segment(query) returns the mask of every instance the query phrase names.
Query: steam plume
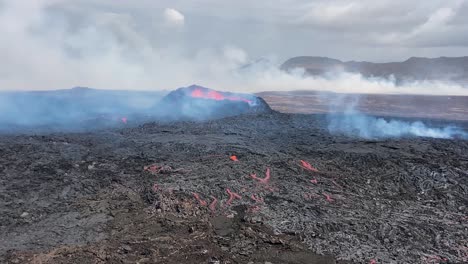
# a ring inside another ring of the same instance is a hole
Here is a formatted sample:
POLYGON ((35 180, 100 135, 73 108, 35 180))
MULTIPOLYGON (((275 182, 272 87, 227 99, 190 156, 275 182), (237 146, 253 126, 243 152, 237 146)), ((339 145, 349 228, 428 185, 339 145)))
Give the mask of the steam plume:
POLYGON ((355 95, 349 95, 332 98, 328 95, 323 95, 330 100, 330 113, 327 117, 328 121, 328 130, 332 133, 342 133, 351 136, 355 136, 368 139, 391 138, 396 138, 409 136, 450 139, 457 138, 468 139, 468 133, 456 126, 451 125, 447 126, 431 127, 420 121, 415 121, 411 122, 393 119, 388 119, 370 116, 362 113, 357 110, 359 102, 359 96, 355 95))

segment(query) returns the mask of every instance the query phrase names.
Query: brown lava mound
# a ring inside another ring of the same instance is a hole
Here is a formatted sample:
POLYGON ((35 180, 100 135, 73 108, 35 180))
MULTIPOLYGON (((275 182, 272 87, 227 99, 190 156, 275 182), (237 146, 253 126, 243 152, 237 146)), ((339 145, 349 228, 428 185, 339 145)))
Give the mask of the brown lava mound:
POLYGON ((323 116, 269 113, 254 116, 249 115, 204 122, 149 123, 136 128, 108 129, 100 132, 57 134, 41 136, 0 136, 0 263, 279 263, 467 263, 468 256, 468 141, 410 138, 395 140, 368 141, 328 134, 323 116))

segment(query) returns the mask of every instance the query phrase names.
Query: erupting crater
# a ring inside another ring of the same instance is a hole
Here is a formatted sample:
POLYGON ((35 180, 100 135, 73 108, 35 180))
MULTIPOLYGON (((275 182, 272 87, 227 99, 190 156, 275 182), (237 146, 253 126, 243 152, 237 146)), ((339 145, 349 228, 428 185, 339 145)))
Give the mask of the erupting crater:
POLYGON ((273 111, 267 103, 261 98, 251 94, 224 92, 218 91, 200 86, 196 85, 190 85, 192 86, 180 88, 171 92, 163 98, 160 104, 160 111, 163 115, 178 118, 185 118, 199 120, 203 120, 215 118, 219 118, 244 114, 268 113, 273 111))

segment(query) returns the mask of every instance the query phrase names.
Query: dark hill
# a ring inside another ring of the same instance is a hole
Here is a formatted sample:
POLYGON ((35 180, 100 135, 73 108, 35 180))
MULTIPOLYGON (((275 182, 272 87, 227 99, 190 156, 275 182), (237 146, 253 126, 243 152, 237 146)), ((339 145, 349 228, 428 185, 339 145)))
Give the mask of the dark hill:
POLYGON ((228 92, 222 92, 196 85, 192 85, 188 87, 183 87, 171 92, 164 97, 158 105, 157 112, 168 118, 182 119, 201 120, 246 114, 270 112, 272 111, 266 102, 261 98, 251 94, 232 93, 228 92))

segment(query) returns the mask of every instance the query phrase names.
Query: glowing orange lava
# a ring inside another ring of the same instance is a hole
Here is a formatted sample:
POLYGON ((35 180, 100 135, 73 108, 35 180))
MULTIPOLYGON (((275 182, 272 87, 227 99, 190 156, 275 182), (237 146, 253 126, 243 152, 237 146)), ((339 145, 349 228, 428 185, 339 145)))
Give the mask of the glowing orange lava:
POLYGON ((218 201, 217 198, 216 198, 212 196, 211 195, 212 201, 210 205, 209 204, 209 208, 211 211, 215 211, 216 210, 216 206, 218 201))
POLYGON ((318 172, 319 171, 315 168, 309 163, 303 160, 300 160, 301 164, 300 166, 307 170, 314 172, 318 172))
POLYGON ((270 168, 267 168, 265 175, 265 178, 261 178, 257 177, 257 175, 255 173, 250 175, 252 178, 258 181, 263 184, 268 184, 271 177, 270 170, 270 168))
POLYGON ((201 89, 196 89, 192 90, 191 95, 192 97, 197 98, 209 99, 219 101, 225 100, 234 101, 242 101, 247 103, 252 104, 252 101, 241 97, 235 96, 226 96, 222 93, 215 91, 206 91, 206 92, 201 89))
POLYGON ((194 197, 199 203, 202 206, 207 206, 207 202, 200 198, 199 194, 194 192, 192 192, 192 193, 194 197))
POLYGON ((330 197, 332 196, 325 193, 323 193, 323 194, 328 202, 333 202, 334 200, 330 197))
POLYGON ((192 93, 191 96, 194 97, 199 98, 203 98, 204 96, 203 92, 199 89, 195 89, 192 93))
POLYGON ((226 190, 227 194, 228 192, 229 198, 225 205, 230 205, 234 199, 241 199, 242 197, 238 194, 234 192, 232 192, 228 187, 226 190))

